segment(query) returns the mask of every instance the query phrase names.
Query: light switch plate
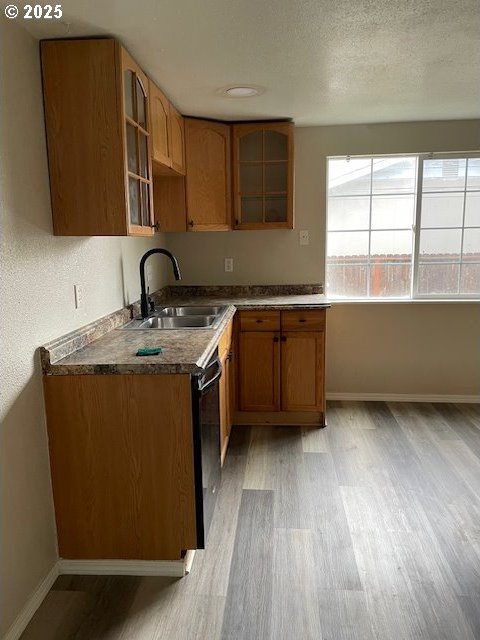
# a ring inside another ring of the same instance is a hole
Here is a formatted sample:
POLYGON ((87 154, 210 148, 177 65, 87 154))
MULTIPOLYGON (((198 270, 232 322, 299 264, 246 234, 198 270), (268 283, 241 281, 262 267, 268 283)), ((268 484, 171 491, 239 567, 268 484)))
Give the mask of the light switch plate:
POLYGON ((309 245, 309 231, 307 230, 300 230, 299 233, 299 244, 303 246, 309 245))
POLYGON ((224 268, 225 272, 233 272, 234 269, 233 264, 233 258, 225 258, 224 263, 224 268))

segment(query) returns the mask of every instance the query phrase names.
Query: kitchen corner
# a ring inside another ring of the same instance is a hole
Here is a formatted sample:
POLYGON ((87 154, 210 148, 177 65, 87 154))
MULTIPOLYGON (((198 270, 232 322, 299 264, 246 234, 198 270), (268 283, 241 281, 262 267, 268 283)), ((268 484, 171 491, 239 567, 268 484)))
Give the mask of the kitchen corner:
POLYGON ((222 287, 169 287, 153 293, 149 317, 158 318, 165 310, 194 313, 208 305, 219 314, 210 327, 173 329, 131 329, 132 317, 138 316, 138 302, 41 347, 52 480, 60 557, 70 563, 93 563, 99 571, 105 562, 122 562, 122 572, 133 562, 154 562, 159 575, 172 571, 172 562, 181 576, 193 549, 204 549, 221 479, 221 467, 226 456, 232 424, 289 424, 325 426, 324 358, 325 354, 325 311, 329 304, 318 285, 284 286, 222 287), (138 350, 146 348, 162 348, 158 355, 137 356, 138 350))

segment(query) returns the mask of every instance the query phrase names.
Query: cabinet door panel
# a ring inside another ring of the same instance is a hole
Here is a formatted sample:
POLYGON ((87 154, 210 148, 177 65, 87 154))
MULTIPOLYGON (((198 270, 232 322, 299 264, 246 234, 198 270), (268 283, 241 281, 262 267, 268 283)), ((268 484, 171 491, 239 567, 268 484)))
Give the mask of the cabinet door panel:
POLYGON ((232 130, 233 146, 233 200, 235 228, 244 229, 293 228, 293 190, 294 186, 293 165, 293 123, 253 123, 233 125, 232 130))
POLYGON ((185 121, 182 115, 170 103, 170 147, 171 167, 180 174, 185 174, 186 169, 185 152, 185 121))
POLYGON ((281 362, 282 410, 287 411, 324 411, 324 381, 323 377, 325 344, 324 332, 287 332, 282 334, 281 362))
POLYGON ((169 167, 171 166, 169 131, 170 125, 170 102, 152 81, 149 85, 150 97, 151 131, 152 135, 152 145, 153 161, 169 167))
POLYGON ((280 409, 279 360, 279 335, 275 332, 240 332, 239 366, 240 409, 244 411, 276 411, 280 409))
POLYGON ((126 183, 128 191, 128 235, 153 235, 152 177, 151 160, 151 138, 149 129, 150 125, 148 114, 148 78, 131 57, 125 49, 121 49, 121 57, 124 103, 124 114, 126 134, 126 155, 125 170, 128 176, 126 183), (129 113, 131 109, 130 101, 133 101, 133 119, 129 113))
POLYGON ((194 231, 211 230, 227 230, 231 228, 230 187, 230 129, 229 125, 200 120, 186 119, 186 165, 187 211, 189 228, 194 231))

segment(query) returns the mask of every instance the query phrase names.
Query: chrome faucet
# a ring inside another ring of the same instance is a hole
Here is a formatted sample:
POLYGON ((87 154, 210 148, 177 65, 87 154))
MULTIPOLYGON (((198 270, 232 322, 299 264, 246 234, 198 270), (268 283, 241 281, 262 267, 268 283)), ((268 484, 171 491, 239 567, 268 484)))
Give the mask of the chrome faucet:
POLYGON ((149 297, 146 289, 145 274, 145 263, 148 257, 156 253, 162 254, 168 257, 172 263, 174 275, 176 280, 180 280, 181 276, 177 260, 172 253, 165 249, 159 248, 155 248, 146 252, 142 257, 140 261, 140 271, 141 293, 140 304, 141 302, 141 315, 143 320, 148 317, 150 312, 152 303, 149 297))

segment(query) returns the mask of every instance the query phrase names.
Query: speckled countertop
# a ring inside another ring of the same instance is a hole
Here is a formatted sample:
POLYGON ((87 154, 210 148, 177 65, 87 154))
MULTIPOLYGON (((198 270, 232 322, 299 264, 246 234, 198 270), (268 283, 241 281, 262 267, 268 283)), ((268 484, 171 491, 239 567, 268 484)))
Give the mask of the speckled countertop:
POLYGON ((178 373, 193 374, 201 372, 213 354, 227 324, 233 317, 237 308, 242 310, 295 309, 316 309, 330 306, 323 294, 309 293, 305 295, 281 295, 241 296, 210 295, 174 296, 161 299, 160 307, 171 305, 208 304, 225 305, 226 309, 216 329, 142 330, 122 330, 121 326, 128 320, 124 309, 40 348, 43 371, 47 375, 120 374, 147 374, 178 373), (139 357, 135 355, 139 348, 162 346, 162 353, 157 356, 139 357))

